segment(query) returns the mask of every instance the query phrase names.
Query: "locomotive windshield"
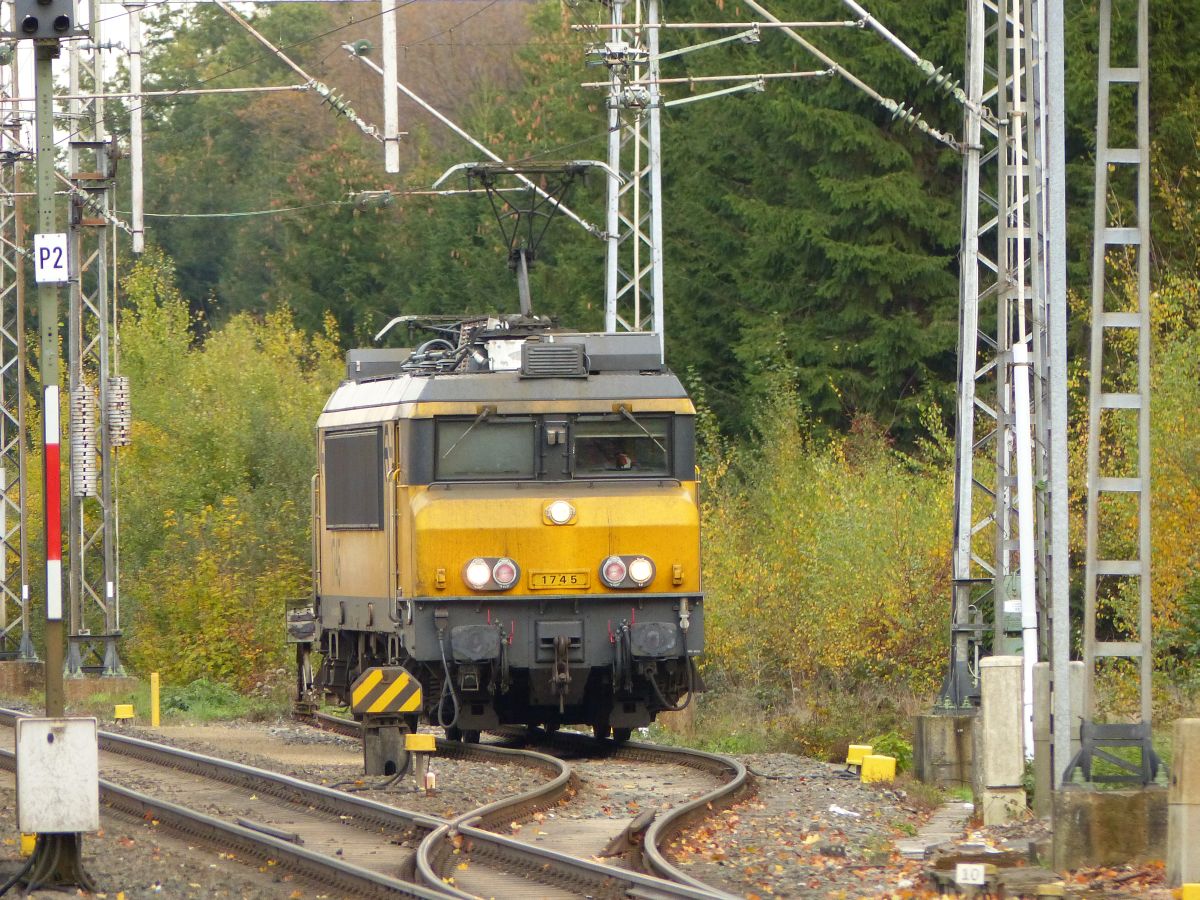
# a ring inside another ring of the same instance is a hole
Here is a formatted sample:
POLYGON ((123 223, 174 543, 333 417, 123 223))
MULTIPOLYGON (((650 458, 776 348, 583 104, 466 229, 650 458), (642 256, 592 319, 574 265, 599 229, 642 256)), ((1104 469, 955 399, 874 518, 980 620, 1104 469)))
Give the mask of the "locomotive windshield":
POLYGON ((690 472, 690 418, 627 413, 535 416, 498 416, 490 407, 475 417, 438 417, 433 421, 432 481, 547 480, 657 478, 672 478, 676 470, 690 472), (677 441, 682 441, 686 458, 682 463, 677 457, 677 441))
POLYGON ((574 473, 576 477, 615 476, 626 474, 649 476, 669 476, 669 468, 667 420, 660 418, 629 420, 612 417, 599 419, 577 419, 574 430, 574 473))
POLYGON ((435 476, 441 480, 534 478, 536 469, 536 422, 531 419, 481 417, 474 420, 442 419, 437 420, 435 444, 435 476))

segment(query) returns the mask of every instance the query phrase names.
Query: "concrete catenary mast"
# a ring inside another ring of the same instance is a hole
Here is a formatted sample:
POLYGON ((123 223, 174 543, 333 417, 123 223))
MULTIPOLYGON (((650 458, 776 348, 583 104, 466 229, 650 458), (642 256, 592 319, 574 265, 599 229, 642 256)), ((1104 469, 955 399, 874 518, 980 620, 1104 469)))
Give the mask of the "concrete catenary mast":
POLYGON ((1102 780, 1149 784, 1157 777, 1159 762, 1151 743, 1152 687, 1150 364, 1150 165, 1148 0, 1118 0, 1118 7, 1136 27, 1113 31, 1113 0, 1101 0, 1091 286, 1091 343, 1088 415, 1087 516, 1083 642, 1085 674, 1081 751, 1071 765, 1081 768, 1086 781, 1093 781, 1092 762, 1098 756, 1123 771, 1102 780), (1095 702, 1097 676, 1103 672, 1118 674, 1121 666, 1134 671, 1139 683, 1138 722, 1099 724, 1095 702), (1133 99, 1137 123, 1129 134, 1110 129, 1110 104, 1128 104, 1133 99), (1133 746, 1141 751, 1137 763, 1105 750, 1133 746), (1130 266, 1134 283, 1109 275, 1120 262, 1130 266), (1102 462, 1101 448, 1106 442, 1117 451, 1102 462), (1131 535, 1123 523, 1128 519, 1137 523, 1131 535))

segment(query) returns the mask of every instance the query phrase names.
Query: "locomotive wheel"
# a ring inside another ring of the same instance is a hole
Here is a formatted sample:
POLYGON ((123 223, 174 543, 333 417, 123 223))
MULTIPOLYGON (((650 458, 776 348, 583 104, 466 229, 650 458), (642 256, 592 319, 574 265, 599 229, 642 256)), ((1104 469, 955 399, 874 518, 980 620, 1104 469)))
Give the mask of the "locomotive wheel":
POLYGON ((476 729, 463 730, 455 726, 445 729, 446 740, 458 741, 464 743, 478 744, 480 740, 481 731, 476 729))
POLYGON ((625 743, 631 738, 633 729, 631 728, 613 728, 613 739, 615 743, 625 743))

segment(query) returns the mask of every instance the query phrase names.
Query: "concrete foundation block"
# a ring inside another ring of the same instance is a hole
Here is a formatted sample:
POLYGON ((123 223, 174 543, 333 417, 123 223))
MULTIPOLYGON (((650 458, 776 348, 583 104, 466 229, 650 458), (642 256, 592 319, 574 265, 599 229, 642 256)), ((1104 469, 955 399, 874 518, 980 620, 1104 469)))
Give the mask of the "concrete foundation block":
POLYGON ((1173 887, 1200 882, 1200 719, 1180 719, 1175 722, 1173 737, 1173 763, 1171 767, 1168 795, 1167 883, 1173 887))
POLYGON ((1168 790, 1160 786, 1132 789, 1100 791, 1084 787, 1069 786, 1055 792, 1053 814, 1053 865, 1056 870, 1065 871, 1087 866, 1105 866, 1142 863, 1165 858, 1167 845, 1168 790))
POLYGON ((1190 883, 1200 883, 1200 804, 1168 804, 1167 870, 1167 885, 1173 887, 1178 887, 1190 883))
POLYGON ((369 776, 391 776, 403 771, 407 767, 409 754, 405 749, 404 737, 407 732, 397 724, 389 724, 379 725, 365 724, 363 731, 364 773, 369 776))
POLYGON ((45 673, 44 664, 40 661, 0 660, 0 694, 7 696, 25 696, 36 690, 44 689, 45 683, 45 673))
POLYGON ((972 732, 978 714, 973 713, 968 715, 923 715, 917 717, 914 740, 914 766, 916 777, 925 783, 951 787, 972 787, 974 760, 972 732))
POLYGON ((1170 772, 1169 802, 1173 804, 1200 804, 1200 719, 1176 719, 1173 731, 1173 760, 1170 772))
POLYGON ((64 694, 67 703, 84 702, 99 694, 108 694, 123 695, 136 691, 140 683, 138 678, 127 676, 85 676, 64 679, 64 694))
POLYGON ((1001 787, 1012 788, 1022 786, 1025 766, 1023 708, 1023 659, 1018 656, 992 656, 981 661, 981 756, 980 761, 982 786, 987 789, 1001 787))
POLYGON ((980 813, 984 826, 1004 824, 1024 817, 1026 812, 1026 795, 1023 788, 985 788, 981 793, 979 799, 980 813))

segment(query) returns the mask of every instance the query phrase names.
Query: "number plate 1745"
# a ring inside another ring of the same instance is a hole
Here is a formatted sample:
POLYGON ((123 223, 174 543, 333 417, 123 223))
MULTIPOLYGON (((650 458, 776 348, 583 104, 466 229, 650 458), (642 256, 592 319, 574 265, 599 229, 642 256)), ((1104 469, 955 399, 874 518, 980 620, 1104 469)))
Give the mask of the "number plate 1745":
POLYGON ((531 590, 583 589, 589 586, 589 573, 585 571, 571 571, 567 572, 530 572, 530 585, 531 590))

